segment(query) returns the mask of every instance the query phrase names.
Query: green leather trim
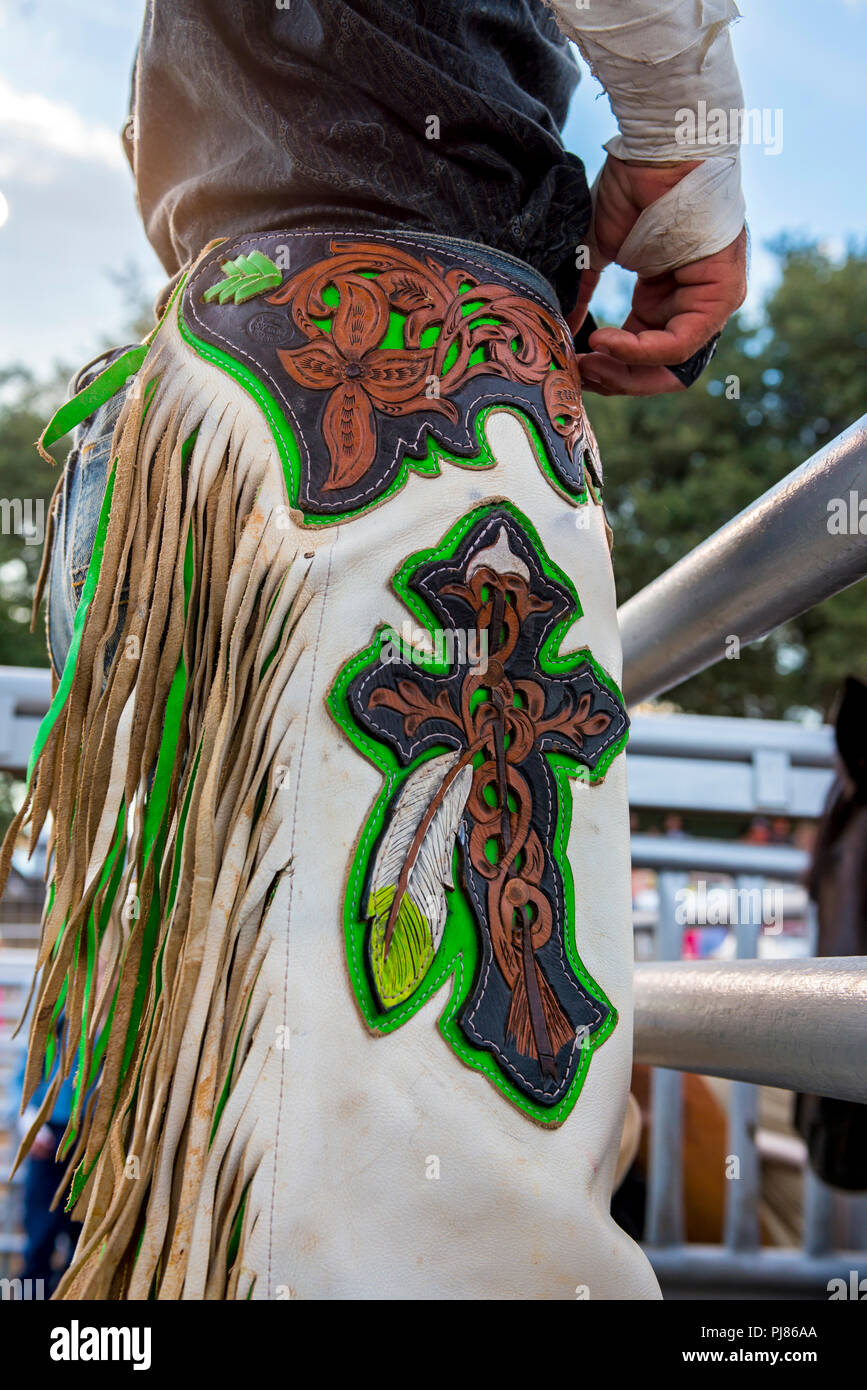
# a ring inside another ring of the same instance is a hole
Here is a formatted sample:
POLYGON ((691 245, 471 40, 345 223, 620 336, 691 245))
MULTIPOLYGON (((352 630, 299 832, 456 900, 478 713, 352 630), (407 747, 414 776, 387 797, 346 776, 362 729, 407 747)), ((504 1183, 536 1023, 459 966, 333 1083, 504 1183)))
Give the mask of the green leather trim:
POLYGON ((140 369, 148 353, 148 346, 142 345, 124 352, 89 384, 58 409, 52 417, 39 440, 40 449, 46 450, 92 414, 123 387, 128 378, 140 369))
POLYGON ((41 723, 29 758, 26 781, 29 788, 36 763, 64 705, 71 689, 87 611, 97 586, 106 540, 115 476, 115 464, 111 465, 103 500, 96 535, 85 582, 73 623, 73 636, 60 682, 48 710, 41 723))

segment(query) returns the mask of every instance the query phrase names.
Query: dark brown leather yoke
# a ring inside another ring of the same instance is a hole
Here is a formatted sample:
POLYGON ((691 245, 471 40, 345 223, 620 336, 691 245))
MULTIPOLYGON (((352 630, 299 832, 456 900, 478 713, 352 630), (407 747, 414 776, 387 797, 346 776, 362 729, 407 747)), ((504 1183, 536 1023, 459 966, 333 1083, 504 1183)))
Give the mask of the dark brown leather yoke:
POLYGON ((586 470, 600 484, 599 455, 582 407, 578 364, 569 330, 555 306, 529 289, 505 259, 465 243, 429 242, 416 234, 274 231, 222 242, 200 261, 185 286, 180 310, 192 337, 230 356, 266 388, 295 434, 301 457, 298 496, 291 500, 311 515, 342 515, 365 509, 389 493, 406 459, 424 459, 430 440, 459 459, 476 457, 480 448, 475 426, 478 413, 489 405, 513 406, 529 416, 542 441, 551 478, 567 496, 582 494, 586 470), (262 289, 217 297, 214 287, 227 286, 225 266, 256 253, 268 258, 275 272, 262 289))

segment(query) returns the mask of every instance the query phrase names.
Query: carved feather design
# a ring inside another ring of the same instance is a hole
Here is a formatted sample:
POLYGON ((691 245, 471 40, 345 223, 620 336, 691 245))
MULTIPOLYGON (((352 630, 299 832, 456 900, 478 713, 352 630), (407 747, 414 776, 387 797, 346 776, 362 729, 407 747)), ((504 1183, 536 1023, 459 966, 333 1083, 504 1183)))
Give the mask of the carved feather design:
POLYGON ((408 777, 395 803, 392 818, 373 865, 368 905, 370 924, 370 963, 376 991, 383 1008, 391 1009, 407 998, 421 982, 440 944, 447 911, 445 889, 453 887, 452 856, 458 829, 472 783, 472 767, 457 753, 448 753, 427 761, 408 777))

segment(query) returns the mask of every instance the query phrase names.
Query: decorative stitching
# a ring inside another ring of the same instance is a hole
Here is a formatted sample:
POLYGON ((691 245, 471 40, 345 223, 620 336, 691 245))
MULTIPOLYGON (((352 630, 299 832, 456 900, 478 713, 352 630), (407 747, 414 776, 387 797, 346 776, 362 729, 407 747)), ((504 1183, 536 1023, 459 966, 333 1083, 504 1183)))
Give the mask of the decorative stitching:
MULTIPOLYGON (((360 1005, 369 1028, 377 1035, 386 1036, 401 1025, 403 1021, 419 1012, 449 976, 456 976, 455 984, 445 1009, 438 1019, 440 1030, 454 1019, 463 988, 464 970, 463 951, 458 951, 444 966, 432 982, 425 981, 411 1001, 389 1016, 387 1028, 376 1027, 363 1002, 363 985, 354 953, 347 952, 349 969, 354 982, 356 998, 360 1005)), ((376 836, 375 827, 379 805, 387 805, 395 788, 395 778, 389 777, 367 819, 353 858, 345 896, 347 904, 353 903, 358 895, 358 880, 364 873, 371 842, 376 836)), ((551 1127, 567 1114, 577 1098, 575 1087, 581 1075, 580 1069, 572 1079, 572 1084, 559 1105, 548 1109, 540 1116, 519 1093, 510 1090, 508 1099, 535 1122, 551 1127)), ((499 1088, 500 1084, 495 1062, 488 1060, 489 1054, 471 1051, 456 1033, 445 1040, 470 1068, 481 1071, 499 1088)), ((340 711, 329 703, 330 713, 354 743, 353 730, 340 711)), ((597 1032, 587 1041, 586 1050, 589 1054, 604 1042, 609 1034, 597 1032)), ((612 1028, 618 1016, 612 1005, 612 1028)), ((445 944, 445 933, 439 949, 445 944)))
MULTIPOLYGON (((289 863, 294 857, 295 840, 303 763, 308 728, 326 605, 330 586, 335 548, 341 533, 337 530, 329 548, 328 566, 322 596, 320 613, 313 653, 304 722, 298 749, 298 769, 295 784, 289 863)), ((277 1161, 282 1117, 286 1059, 288 1049, 281 1049, 280 1080, 272 1173, 272 1183, 276 1184, 277 1161)), ((287 909, 287 931, 284 962, 283 998, 284 1020, 288 1009, 289 952, 292 905, 294 892, 294 876, 290 873, 287 909)), ((272 1257, 275 1202, 270 1206, 268 1249, 268 1288, 271 1288, 272 1257)))

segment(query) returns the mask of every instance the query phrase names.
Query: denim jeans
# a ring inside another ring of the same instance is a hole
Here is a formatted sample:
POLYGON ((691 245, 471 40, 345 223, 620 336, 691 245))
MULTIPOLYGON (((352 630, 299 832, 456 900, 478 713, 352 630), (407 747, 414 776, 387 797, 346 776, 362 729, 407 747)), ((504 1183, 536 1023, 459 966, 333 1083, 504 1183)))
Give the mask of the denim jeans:
MULTIPOLYGON (((75 430, 56 505, 48 586, 48 647, 54 671, 60 677, 72 640, 74 622, 92 553, 108 476, 113 432, 130 387, 129 383, 75 430)), ((71 395, 87 386, 125 348, 109 351, 81 370, 71 384, 71 395)), ((110 664, 117 646, 117 636, 107 645, 106 665, 110 664)), ((123 622, 123 603, 118 621, 118 633, 123 622)))

